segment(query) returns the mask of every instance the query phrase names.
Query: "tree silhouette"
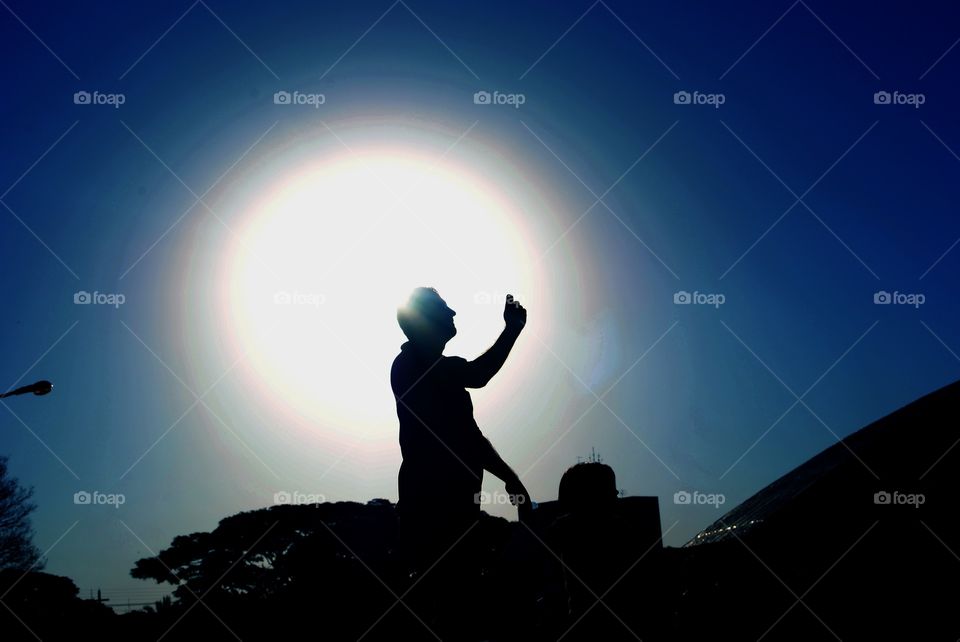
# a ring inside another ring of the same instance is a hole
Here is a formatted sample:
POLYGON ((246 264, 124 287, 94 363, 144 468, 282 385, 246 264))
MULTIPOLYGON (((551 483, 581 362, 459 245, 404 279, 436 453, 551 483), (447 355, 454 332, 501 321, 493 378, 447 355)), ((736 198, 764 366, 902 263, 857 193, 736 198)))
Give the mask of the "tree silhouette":
MULTIPOLYGON (((259 634, 277 634, 278 630, 296 632, 299 627, 315 625, 315 617, 324 613, 325 633, 333 639, 357 639, 373 626, 376 634, 408 629, 418 636, 427 632, 403 607, 391 608, 410 581, 401 558, 395 505, 385 500, 372 500, 366 503, 342 502, 307 505, 281 505, 240 513, 223 519, 212 532, 179 536, 155 556, 137 560, 130 576, 172 585, 175 600, 165 615, 158 609, 153 614, 172 623, 191 608, 184 631, 229 635, 224 625, 255 638, 259 634)), ((508 521, 484 514, 475 529, 488 545, 482 549, 488 564, 496 557, 496 547, 508 537, 508 521)))
POLYGON ((40 570, 44 565, 40 552, 32 543, 33 532, 29 517, 36 507, 30 500, 34 489, 21 486, 16 478, 8 476, 7 456, 0 456, 0 569, 40 570))

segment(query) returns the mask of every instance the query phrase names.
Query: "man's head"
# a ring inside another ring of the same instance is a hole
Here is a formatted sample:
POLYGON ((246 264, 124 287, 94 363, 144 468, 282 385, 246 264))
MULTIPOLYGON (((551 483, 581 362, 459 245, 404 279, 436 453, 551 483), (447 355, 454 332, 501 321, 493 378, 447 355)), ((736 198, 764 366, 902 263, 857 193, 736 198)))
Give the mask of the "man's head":
POLYGON ((414 343, 442 347, 448 341, 455 336, 457 331, 453 321, 456 312, 449 307, 433 287, 418 287, 412 291, 406 303, 397 309, 397 320, 404 334, 414 343))

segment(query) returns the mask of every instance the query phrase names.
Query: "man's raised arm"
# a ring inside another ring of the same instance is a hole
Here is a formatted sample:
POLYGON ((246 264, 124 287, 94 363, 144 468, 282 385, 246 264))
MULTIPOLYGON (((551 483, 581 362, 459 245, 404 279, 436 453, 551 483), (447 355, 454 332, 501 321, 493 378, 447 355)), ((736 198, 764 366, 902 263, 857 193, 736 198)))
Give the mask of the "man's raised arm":
POLYGON ((491 348, 472 361, 467 362, 465 369, 465 377, 464 386, 471 388, 480 388, 486 385, 501 368, 504 363, 526 322, 526 310, 519 302, 514 300, 511 295, 507 295, 503 315, 505 327, 491 348))

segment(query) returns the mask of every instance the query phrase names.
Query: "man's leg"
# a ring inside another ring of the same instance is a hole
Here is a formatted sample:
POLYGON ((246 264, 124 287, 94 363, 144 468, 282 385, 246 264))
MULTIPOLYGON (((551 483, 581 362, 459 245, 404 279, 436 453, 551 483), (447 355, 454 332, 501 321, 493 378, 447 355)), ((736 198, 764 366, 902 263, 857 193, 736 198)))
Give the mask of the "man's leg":
POLYGON ((436 599, 438 634, 445 640, 478 640, 478 606, 480 574, 480 549, 475 528, 476 520, 459 519, 444 525, 433 553, 433 566, 422 581, 430 583, 430 590, 436 599))

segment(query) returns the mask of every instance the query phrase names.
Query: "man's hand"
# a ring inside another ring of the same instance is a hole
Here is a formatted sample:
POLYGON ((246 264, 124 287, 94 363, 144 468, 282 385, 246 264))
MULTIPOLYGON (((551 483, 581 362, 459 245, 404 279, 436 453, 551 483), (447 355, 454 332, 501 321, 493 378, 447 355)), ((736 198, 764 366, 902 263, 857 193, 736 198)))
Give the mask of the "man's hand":
POLYGON ((505 489, 511 501, 518 509, 518 516, 521 521, 525 520, 527 515, 532 511, 532 502, 529 493, 517 475, 515 475, 506 481, 505 485, 505 489))
POLYGON ((526 323, 527 311, 518 301, 514 299, 512 295, 507 294, 505 303, 503 316, 506 326, 517 331, 522 330, 526 323))

